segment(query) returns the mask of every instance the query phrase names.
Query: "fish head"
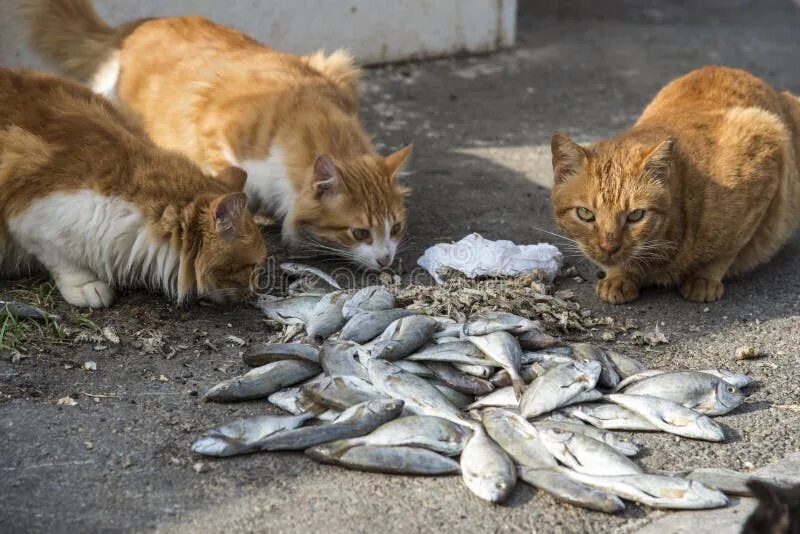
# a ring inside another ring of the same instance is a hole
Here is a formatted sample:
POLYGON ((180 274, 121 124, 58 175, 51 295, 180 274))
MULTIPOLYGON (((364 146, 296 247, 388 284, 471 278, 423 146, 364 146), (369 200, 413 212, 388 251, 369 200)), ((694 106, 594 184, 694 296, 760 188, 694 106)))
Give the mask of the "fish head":
POLYGON ((399 399, 380 399, 367 402, 367 409, 376 414, 388 414, 395 413, 399 415, 404 405, 404 401, 399 399))
POLYGON ((203 400, 213 400, 218 398, 222 396, 232 387, 232 383, 227 381, 218 384, 209 389, 203 396, 203 400))
POLYGON ((587 377, 588 381, 593 387, 599 379, 602 368, 602 366, 600 362, 592 360, 583 360, 581 361, 577 361, 573 363, 574 367, 581 373, 587 377))
POLYGON ((702 503, 703 506, 709 508, 726 506, 729 500, 723 492, 709 487, 698 481, 689 480, 689 490, 683 499, 695 503, 702 503))
POLYGON ((551 427, 543 428, 538 429, 539 432, 546 441, 553 443, 565 444, 573 437, 573 433, 559 428, 551 427))
POLYGON ((482 499, 492 503, 499 503, 504 501, 509 495, 513 489, 514 485, 514 481, 509 479, 506 473, 479 473, 468 469, 463 471, 462 475, 465 483, 473 493, 482 499))
POLYGON ((744 400, 746 396, 738 387, 721 379, 717 385, 717 399, 722 405, 729 409, 733 409, 740 405, 744 400))
POLYGON ((701 416, 696 418, 697 425, 705 435, 712 437, 717 441, 723 441, 725 438, 724 432, 720 426, 715 423, 712 419, 706 416, 701 416))

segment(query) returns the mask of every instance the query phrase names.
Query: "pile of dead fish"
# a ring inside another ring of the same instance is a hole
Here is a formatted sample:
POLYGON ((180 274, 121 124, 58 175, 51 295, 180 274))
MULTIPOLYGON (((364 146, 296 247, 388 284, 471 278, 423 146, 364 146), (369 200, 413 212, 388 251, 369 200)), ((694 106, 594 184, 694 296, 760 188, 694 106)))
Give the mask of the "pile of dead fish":
POLYGON ((564 502, 611 513, 624 509, 623 499, 655 507, 687 509, 725 506, 727 493, 746 494, 746 476, 730 471, 702 470, 682 475, 648 474, 630 458, 639 454, 639 445, 620 431, 663 431, 687 438, 719 442, 725 439, 724 431, 711 417, 728 413, 744 402, 749 377, 722 370, 684 371, 648 370, 631 358, 588 344, 563 344, 542 330, 539 322, 503 311, 476 312, 463 323, 396 308, 393 296, 381 286, 371 286, 354 293, 335 289, 325 294, 313 293, 281 299, 264 298, 257 304, 270 319, 305 328, 308 343, 265 344, 248 347, 242 358, 252 371, 218 384, 204 394, 207 401, 228 402, 266 398, 290 415, 262 415, 234 421, 207 432, 191 445, 195 453, 219 457, 263 451, 301 450, 316 461, 360 470, 417 475, 461 474, 467 487, 480 498, 499 503, 508 497, 520 479, 564 502))

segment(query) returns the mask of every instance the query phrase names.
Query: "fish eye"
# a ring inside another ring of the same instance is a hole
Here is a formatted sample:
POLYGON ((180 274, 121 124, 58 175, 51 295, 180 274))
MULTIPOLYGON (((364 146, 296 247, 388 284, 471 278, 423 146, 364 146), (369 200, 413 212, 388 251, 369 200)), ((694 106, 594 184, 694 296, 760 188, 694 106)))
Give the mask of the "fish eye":
POLYGON ((630 212, 627 217, 627 221, 630 223, 634 223, 638 222, 642 220, 645 214, 645 209, 637 209, 630 212))
POLYGON ((395 223, 392 227, 390 231, 391 235, 396 235, 401 231, 402 227, 401 223, 395 223))
POLYGON ((590 210, 584 207, 579 207, 576 209, 576 213, 579 219, 585 222, 593 222, 595 219, 595 214, 590 210))
POLYGON ((352 228, 351 233, 354 239, 358 241, 364 241, 370 238, 370 230, 363 228, 352 228))
POLYGON ((732 393, 731 394, 735 393, 736 389, 734 386, 729 385, 726 389, 728 393, 732 393))

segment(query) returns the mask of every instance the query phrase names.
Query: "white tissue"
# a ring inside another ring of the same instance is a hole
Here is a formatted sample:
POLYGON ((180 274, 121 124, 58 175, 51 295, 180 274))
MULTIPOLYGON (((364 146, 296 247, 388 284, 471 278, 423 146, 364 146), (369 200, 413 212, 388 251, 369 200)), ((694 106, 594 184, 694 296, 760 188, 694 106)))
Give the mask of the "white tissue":
POLYGON ((562 264, 562 254, 555 246, 545 243, 534 245, 517 245, 511 241, 503 240, 493 241, 485 239, 476 232, 453 244, 438 244, 427 249, 417 263, 432 275, 438 284, 443 283, 438 274, 442 268, 447 267, 460 271, 470 278, 481 276, 516 276, 540 270, 550 281, 556 276, 562 264))

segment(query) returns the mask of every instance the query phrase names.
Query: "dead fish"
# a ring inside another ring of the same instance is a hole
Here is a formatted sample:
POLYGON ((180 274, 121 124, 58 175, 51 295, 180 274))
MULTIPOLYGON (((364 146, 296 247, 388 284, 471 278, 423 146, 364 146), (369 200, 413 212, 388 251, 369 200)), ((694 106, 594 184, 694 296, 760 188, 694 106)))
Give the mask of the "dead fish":
POLYGON ((364 312, 386 310, 392 309, 396 307, 395 298, 382 286, 368 286, 357 291, 344 305, 342 309, 342 314, 347 321, 359 313, 364 312))
POLYGON ((601 372, 598 382, 600 386, 607 388, 612 388, 620 382, 621 378, 607 354, 605 350, 600 347, 586 343, 574 343, 572 346, 574 359, 582 361, 586 360, 599 362, 601 365, 601 372))
POLYGON ((710 374, 692 371, 678 371, 665 373, 643 379, 629 386, 624 390, 624 394, 645 395, 670 400, 700 413, 713 416, 726 414, 741 405, 746 397, 736 386, 727 382, 720 378, 710 374))
POLYGON ((606 354, 611 362, 613 363, 619 375, 623 378, 645 371, 646 367, 639 361, 611 350, 606 350, 606 354))
POLYGON ((569 403, 574 397, 595 387, 601 371, 601 363, 594 361, 572 362, 564 364, 550 370, 533 381, 526 391, 520 402, 520 413, 527 419, 538 416, 556 409, 569 403))
POLYGON ((632 384, 639 382, 644 379, 671 372, 667 370, 646 370, 629 376, 622 380, 614 387, 613 392, 621 392, 625 390, 625 388, 632 384))
POLYGON ((564 406, 572 405, 574 404, 591 403, 602 399, 603 395, 602 393, 595 389, 592 389, 578 394, 574 397, 566 402, 564 406))
POLYGON ((562 411, 576 418, 586 422, 600 429, 607 430, 642 431, 655 431, 660 429, 635 413, 621 406, 609 403, 595 403, 593 404, 583 404, 563 407, 562 411))
POLYGON ((504 449, 517 464, 534 468, 548 469, 556 466, 557 462, 542 442, 536 428, 516 413, 500 408, 489 408, 482 413, 482 423, 490 438, 504 449))
POLYGON ((414 312, 404 309, 388 309, 390 310, 371 311, 361 312, 349 319, 341 331, 339 336, 339 340, 352 341, 356 343, 365 343, 380 335, 394 321, 403 317, 414 315, 414 312))
POLYGON ((437 379, 429 379, 429 383, 435 387, 449 402, 459 409, 463 409, 474 401, 474 397, 457 391, 451 388, 437 379))
POLYGON ((303 385, 302 390, 303 394, 311 400, 337 410, 345 410, 355 405, 372 400, 386 398, 372 384, 356 376, 345 376, 330 376, 311 384, 303 385))
POLYGON ((471 492, 482 499, 494 503, 499 503, 505 501, 511 493, 516 484, 517 471, 513 461, 499 445, 489 438, 481 425, 477 425, 473 434, 466 444, 460 458, 462 477, 466 485, 471 492))
POLYGON ((499 367, 498 363, 490 359, 479 349, 474 345, 467 341, 457 341, 438 344, 430 345, 415 353, 408 356, 406 359, 410 361, 434 361, 452 363, 458 363, 472 365, 482 365, 499 367))
POLYGON ((631 460, 603 442, 593 439, 582 433, 565 431, 558 428, 541 426, 537 428, 541 442, 551 454, 561 462, 578 472, 596 475, 606 475, 610 476, 638 474, 642 472, 641 468, 631 460))
POLYGON ((450 341, 460 341, 462 337, 462 333, 463 325, 454 321, 452 323, 440 321, 440 328, 432 337, 434 342, 439 343, 450 341))
POLYGON ((701 509, 716 508, 724 506, 728 503, 727 497, 722 492, 707 487, 699 482, 681 478, 661 475, 643 474, 615 476, 601 476, 584 474, 563 468, 558 468, 560 472, 578 482, 608 491, 622 498, 657 508, 678 509, 701 509))
POLYGON ((698 371, 699 372, 709 374, 720 378, 726 382, 735 386, 740 389, 744 388, 752 384, 753 380, 749 376, 722 369, 709 369, 698 371))
POLYGON ((310 275, 322 280, 330 286, 338 290, 342 289, 335 279, 326 273, 317 268, 310 266, 292 262, 285 262, 280 264, 280 268, 287 273, 295 275, 310 275))
POLYGON ((558 500, 583 508, 608 513, 617 513, 625 509, 625 504, 616 496, 606 491, 579 483, 560 472, 549 469, 539 469, 523 466, 518 466, 518 475, 520 479, 534 487, 549 494, 558 500))
POLYGON ((440 380, 450 387, 460 392, 470 395, 477 396, 487 394, 494 390, 494 387, 489 381, 470 375, 462 373, 448 363, 434 362, 428 362, 427 365, 440 380))
POLYGON ((434 386, 424 379, 404 371, 386 360, 378 359, 372 359, 367 362, 367 367, 372 384, 380 391, 387 396, 403 400, 408 411, 414 414, 435 416, 443 418, 468 427, 473 427, 476 422, 465 419, 460 410, 455 406, 434 386))
POLYGON ((296 343, 265 343, 250 346, 244 352, 242 358, 245 364, 251 367, 256 367, 277 361, 284 360, 301 360, 319 364, 319 350, 308 344, 296 343))
MULTIPOLYGON (((534 364, 532 365, 523 365, 520 369, 520 375, 525 383, 528 384, 537 378, 540 374, 544 374, 545 370, 538 364, 534 364)), ((491 376, 490 381, 495 387, 504 387, 512 385, 512 380, 510 374, 505 369, 501 369, 491 376)))
POLYGON ((541 322, 532 320, 510 313, 499 311, 486 311, 473 314, 463 326, 463 333, 467 336, 482 336, 497 332, 503 331, 518 335, 524 332, 541 332, 541 322))
POLYGON ((508 386, 496 390, 489 394, 468 405, 465 409, 470 410, 489 407, 510 408, 517 409, 519 404, 512 386, 508 386))
POLYGON ((760 475, 756 476, 728 469, 720 468, 703 468, 699 469, 695 469, 685 475, 685 478, 697 481, 711 488, 717 489, 726 494, 739 496, 752 497, 753 493, 751 489, 747 484, 749 480, 757 480, 771 484, 785 487, 789 487, 793 484, 791 480, 782 479, 774 477, 760 475))
POLYGON ((223 457, 253 452, 259 449, 253 444, 271 435, 300 427, 306 421, 315 416, 311 413, 300 415, 262 415, 237 420, 206 432, 203 436, 194 441, 191 447, 193 452, 208 456, 223 457))
POLYGON ((425 378, 432 378, 436 376, 431 369, 426 365, 420 362, 407 360, 404 359, 393 362, 397 366, 406 371, 425 378))
POLYGON ((366 368, 358 361, 359 347, 356 343, 344 341, 328 341, 321 346, 319 357, 320 364, 326 375, 331 376, 343 375, 356 376, 365 380, 370 380, 366 368))
POLYGON ((203 399, 207 401, 221 402, 240 401, 264 398, 281 389, 298 383, 318 374, 321 370, 319 365, 307 361, 297 360, 282 360, 255 368, 243 375, 226 380, 212 387, 204 394, 203 399))
POLYGON ((294 415, 299 415, 307 412, 304 406, 301 402, 301 398, 303 395, 301 386, 294 386, 293 387, 285 388, 273 393, 267 397, 268 402, 269 402, 277 407, 294 415))
POLYGON ((58 319, 58 316, 47 312, 39 308, 29 304, 13 301, 0 300, 0 310, 5 310, 16 318, 40 321, 50 321, 58 319))
POLYGON ((721 427, 707 416, 685 407, 680 404, 664 399, 642 395, 622 394, 610 394, 604 398, 635 413, 663 431, 690 438, 711 441, 724 441, 725 436, 721 427))
POLYGON ((481 378, 488 379, 495 372, 495 368, 489 366, 479 365, 474 365, 457 363, 453 363, 452 366, 462 372, 467 374, 481 378))
POLYGON ((623 439, 611 432, 607 432, 584 423, 577 419, 573 419, 564 417, 553 420, 550 419, 546 420, 538 421, 533 425, 537 428, 548 428, 560 430, 566 432, 581 433, 595 440, 600 441, 613 448, 618 452, 626 456, 636 456, 639 452, 639 447, 635 442, 623 439))
POLYGON ((353 406, 345 411, 332 422, 312 427, 304 427, 275 434, 257 442, 259 450, 271 451, 280 450, 303 450, 324 443, 368 434, 383 424, 399 416, 403 408, 403 401, 396 399, 382 399, 369 401, 353 406))
POLYGON ((331 446, 339 442, 335 442, 331 444, 321 445, 306 450, 307 455, 318 462, 337 465, 351 469, 364 471, 397 474, 434 476, 456 474, 460 472, 459 463, 452 459, 427 449, 408 446, 373 446, 365 445, 352 447, 341 450, 332 449, 331 446))
POLYGON ((517 336, 518 341, 522 349, 532 351, 550 348, 560 343, 560 339, 540 331, 527 331, 529 332, 524 332, 517 336))
POLYGON ((258 298, 254 305, 261 310, 264 315, 268 318, 287 325, 296 324, 305 324, 310 316, 316 304, 321 298, 321 296, 303 296, 284 298, 278 298, 268 295, 263 295, 258 298))
POLYGON ((405 446, 423 448, 449 456, 455 456, 461 453, 470 434, 469 430, 462 426, 438 417, 426 416, 409 416, 398 418, 383 425, 368 435, 334 442, 318 447, 322 450, 329 445, 331 450, 342 450, 356 446, 377 446, 386 447, 405 446))
POLYGON ((525 384, 519 373, 522 353, 519 344, 514 336, 504 331, 500 331, 481 336, 469 336, 468 339, 472 343, 491 359, 495 361, 509 373, 515 393, 518 399, 522 397, 523 392, 525 388, 525 384))
POLYGON ((439 327, 438 321, 434 318, 422 315, 413 315, 398 319, 389 324, 385 331, 380 335, 371 352, 372 358, 380 358, 392 361, 401 359, 417 350, 425 344, 439 327))
POLYGON ((347 321, 342 314, 342 309, 344 305, 350 297, 349 295, 340 291, 325 294, 314 307, 308 318, 306 325, 306 330, 309 337, 313 339, 322 340, 337 332, 345 325, 347 321))
POLYGON ((522 352, 521 363, 523 366, 537 364, 546 369, 550 369, 565 363, 570 363, 576 360, 572 356, 564 354, 560 352, 552 352, 548 350, 541 350, 543 351, 527 352, 522 352))

